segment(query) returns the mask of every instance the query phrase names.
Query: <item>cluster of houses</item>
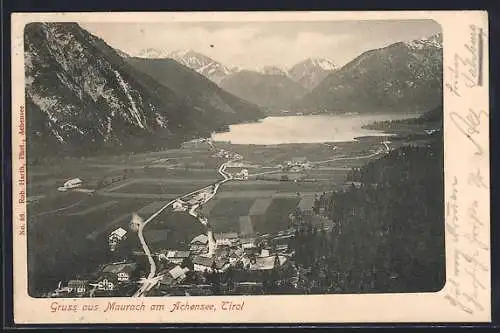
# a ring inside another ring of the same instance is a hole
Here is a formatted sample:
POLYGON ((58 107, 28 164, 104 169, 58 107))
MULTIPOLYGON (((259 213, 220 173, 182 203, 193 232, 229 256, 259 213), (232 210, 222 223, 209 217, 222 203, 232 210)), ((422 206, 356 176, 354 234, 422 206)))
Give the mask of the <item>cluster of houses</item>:
POLYGON ((208 143, 208 145, 212 146, 212 142, 211 138, 199 138, 197 139, 193 139, 189 141, 185 142, 181 144, 181 147, 185 149, 188 148, 198 148, 205 147, 208 143))
POLYGON ((236 180, 248 180, 249 174, 248 170, 246 169, 242 169, 240 172, 233 174, 233 179, 236 180))
POLYGON ((80 296, 78 297, 90 296, 90 297, 99 295, 108 296, 119 288, 128 285, 137 278, 137 264, 134 262, 128 262, 124 261, 102 265, 98 271, 96 271, 90 279, 77 279, 69 280, 64 287, 62 281, 59 284, 56 290, 52 292, 51 297, 80 296))
POLYGON ((301 172, 305 170, 310 169, 314 166, 313 165, 306 157, 294 157, 289 161, 285 161, 280 167, 283 171, 294 172, 301 172))
MULTIPOLYGON (((223 273, 231 267, 238 269, 244 276, 248 275, 248 280, 239 281, 240 287, 244 289, 261 288, 256 285, 256 280, 251 278, 253 273, 260 274, 288 264, 293 251, 291 244, 295 236, 296 228, 290 228, 274 234, 269 234, 254 236, 239 234, 235 232, 200 234, 192 239, 187 250, 164 249, 155 254, 158 268, 157 275, 159 279, 155 290, 174 295, 181 290, 190 289, 190 294, 200 295, 208 292, 207 281, 197 282, 192 280, 192 276, 202 277, 211 272, 223 273), (215 246, 210 250, 212 236, 215 246)), ((78 297, 111 296, 115 295, 126 296, 123 291, 128 287, 132 292, 137 289, 136 281, 140 278, 136 262, 124 261, 104 265, 88 279, 76 279, 68 281, 64 287, 60 282, 58 288, 49 296, 54 297, 64 297, 71 296, 78 297)), ((115 237, 124 236, 123 232, 117 232, 115 237)))
POLYGON ((222 149, 218 149, 212 156, 212 157, 229 159, 232 160, 240 160, 243 158, 242 155, 229 151, 222 149))
MULTIPOLYGON (((165 249, 154 253, 157 269, 158 282, 153 290, 161 295, 175 295, 180 294, 200 295, 209 292, 207 274, 214 272, 223 273, 232 267, 236 270, 241 278, 238 282, 243 289, 261 288, 254 283, 262 283, 262 276, 276 268, 290 265, 294 250, 293 242, 296 234, 296 228, 305 222, 325 226, 327 230, 332 228, 332 223, 321 216, 324 212, 327 195, 301 195, 297 208, 301 213, 301 221, 293 222, 293 215, 289 229, 270 234, 258 234, 253 230, 252 216, 265 212, 271 201, 264 198, 256 200, 249 211, 249 216, 241 216, 239 220, 240 232, 212 232, 209 227, 208 232, 197 235, 179 249, 165 249)), ((139 272, 137 260, 111 263, 103 266, 90 278, 83 280, 70 280, 64 288, 61 283, 50 297, 58 297, 67 295, 82 296, 108 296, 115 295, 126 296, 128 288, 133 292, 137 289, 137 282, 143 274, 139 272)), ((110 233, 109 238, 110 247, 113 249, 127 237, 127 231, 121 227, 110 233)), ((184 209, 185 202, 178 202, 173 208, 184 209)), ((145 255, 140 250, 135 255, 145 255)))
POLYGON ((287 264, 293 252, 289 243, 295 235, 295 229, 289 229, 274 235, 269 234, 256 236, 245 235, 232 232, 200 234, 191 240, 187 250, 163 250, 156 254, 160 266, 157 275, 161 278, 155 288, 163 294, 175 295, 182 290, 191 288, 189 293, 200 295, 208 292, 204 286, 207 282, 204 278, 206 274, 215 272, 223 273, 231 267, 235 268, 242 272, 244 277, 248 275, 250 281, 238 281, 242 288, 258 288, 255 281, 250 280, 253 273, 261 273, 287 264), (198 277, 197 282, 193 280, 193 276, 198 277))

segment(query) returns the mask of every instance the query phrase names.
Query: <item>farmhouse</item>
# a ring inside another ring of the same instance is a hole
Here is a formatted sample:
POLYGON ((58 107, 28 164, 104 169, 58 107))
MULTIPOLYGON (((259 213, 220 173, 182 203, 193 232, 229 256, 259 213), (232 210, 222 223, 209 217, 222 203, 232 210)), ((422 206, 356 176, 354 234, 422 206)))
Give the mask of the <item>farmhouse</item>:
POLYGON ((270 251, 267 249, 262 249, 260 255, 258 256, 263 257, 269 257, 270 255, 270 251))
POLYGON ((189 270, 187 269, 183 269, 178 265, 176 266, 170 270, 168 274, 177 282, 181 282, 186 276, 185 273, 189 270))
POLYGON ((203 234, 200 234, 192 239, 190 243, 192 245, 200 244, 201 245, 206 245, 208 243, 208 239, 207 235, 203 234))
POLYGON ((214 259, 210 257, 198 256, 193 256, 192 260, 194 267, 194 271, 204 272, 206 271, 211 272, 212 270, 212 266, 214 262, 214 259))
POLYGON ((172 206, 174 211, 176 212, 185 211, 187 210, 186 203, 179 199, 174 202, 172 206))
POLYGON ((80 187, 82 184, 82 180, 79 178, 74 178, 69 180, 64 183, 64 187, 70 189, 68 188, 73 188, 80 187))
POLYGON ((69 293, 74 292, 80 294, 85 293, 88 287, 89 282, 86 280, 70 280, 67 285, 68 291, 69 293))
POLYGON ((293 234, 289 234, 287 235, 283 235, 275 237, 272 239, 272 243, 276 246, 283 245, 289 245, 290 241, 296 236, 293 234))
POLYGON ((241 240, 241 244, 243 249, 247 248, 251 248, 256 247, 256 245, 255 238, 244 238, 242 239, 241 240))
POLYGON ((280 244, 276 246, 276 252, 281 253, 288 251, 288 245, 286 244, 280 244))
POLYGON ((238 242, 239 238, 237 233, 233 232, 229 232, 225 233, 215 233, 214 236, 217 245, 226 245, 230 246, 238 242))
POLYGON ((255 258, 255 260, 250 262, 250 266, 249 269, 252 270, 270 270, 274 268, 277 264, 281 266, 282 265, 288 260, 285 256, 270 256, 268 257, 259 257, 255 258))
POLYGON ((166 259, 171 262, 173 263, 180 264, 187 258, 189 257, 190 253, 190 251, 177 251, 173 250, 175 251, 167 251, 166 255, 166 259))
POLYGON ((238 282, 235 287, 234 293, 237 294, 241 294, 245 295, 246 294, 250 294, 263 293, 263 283, 261 282, 250 282, 246 281, 244 282, 238 282))
POLYGON ((206 145, 207 139, 194 139, 189 141, 181 143, 181 147, 185 149, 194 148, 198 148, 203 147, 206 145))
POLYGON ((120 227, 112 232, 111 233, 108 238, 108 243, 111 251, 115 251, 116 247, 120 241, 121 241, 127 238, 126 237, 127 231, 124 229, 120 227))
POLYGON ((208 251, 208 246, 205 244, 191 244, 189 247, 189 249, 190 253, 194 255, 198 254, 205 253, 208 251))
POLYGON ((103 276, 98 279, 97 284, 95 284, 96 288, 101 291, 111 291, 114 289, 115 285, 115 279, 106 277, 107 276, 103 276))
POLYGON ((116 276, 116 279, 120 282, 127 282, 130 280, 133 273, 136 269, 136 263, 121 263, 119 264, 110 264, 105 266, 102 270, 103 273, 108 273, 112 276, 116 276))
POLYGON ((249 173, 247 169, 242 169, 241 171, 235 174, 234 178, 237 180, 247 180, 249 175, 249 173))
POLYGON ((110 235, 110 237, 115 237, 119 240, 122 240, 126 238, 127 231, 121 227, 113 231, 110 235))
POLYGON ((293 157, 291 161, 292 164, 297 165, 304 164, 308 162, 307 158, 305 157, 293 157))

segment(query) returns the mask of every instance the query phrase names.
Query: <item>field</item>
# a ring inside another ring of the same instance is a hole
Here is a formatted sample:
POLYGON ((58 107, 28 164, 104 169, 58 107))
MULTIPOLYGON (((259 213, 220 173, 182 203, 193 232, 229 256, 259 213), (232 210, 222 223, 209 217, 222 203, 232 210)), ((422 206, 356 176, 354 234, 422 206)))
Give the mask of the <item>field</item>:
POLYGON ((166 249, 170 249, 187 250, 189 247, 189 242, 196 236, 202 233, 206 233, 206 227, 200 223, 191 216, 185 212, 177 212, 167 211, 160 214, 156 220, 145 228, 144 236, 147 242, 151 241, 150 247, 153 252, 157 252, 166 249))
POLYGON ((208 216, 211 223, 214 227, 214 232, 239 232, 239 217, 242 216, 247 215, 250 208, 254 202, 255 198, 225 198, 219 200, 215 206, 211 210, 208 216))
MULTIPOLYGON (((205 148, 182 148, 150 153, 61 160, 44 165, 28 165, 28 179, 27 196, 38 200, 28 205, 28 223, 29 277, 30 293, 36 295, 39 291, 53 289, 60 280, 72 278, 91 271, 101 263, 109 262, 111 258, 107 243, 107 237, 112 230, 122 227, 128 230, 127 247, 140 249, 137 236, 128 228, 132 213, 137 213, 145 220, 167 202, 181 195, 204 187, 222 178, 217 169, 223 160, 212 156, 212 152, 205 148), (92 195, 72 191, 62 192, 56 191, 67 179, 78 177, 84 181, 82 187, 92 188, 100 179, 125 175, 125 179, 97 188, 92 195)), ((360 166, 376 156, 364 157, 382 149, 381 138, 363 138, 359 142, 337 143, 333 145, 317 144, 265 146, 217 144, 217 148, 222 148, 241 154, 244 158, 243 163, 250 163, 252 167, 238 166, 227 168, 228 172, 237 172, 246 167, 251 175, 248 180, 227 182, 222 185, 215 198, 204 205, 203 212, 216 232, 240 231, 239 217, 249 215, 255 232, 260 234, 276 232, 289 226, 289 215, 296 207, 300 199, 298 195, 311 195, 332 190, 345 183, 345 176, 352 167, 360 166), (280 173, 276 166, 297 157, 303 157, 312 162, 320 162, 311 169, 297 173, 280 173), (256 174, 264 174, 276 180, 256 180, 256 174), (260 200, 260 209, 250 211, 256 200, 260 200), (280 181, 281 176, 286 174, 291 181, 280 181), (292 180, 301 178, 311 180, 302 182, 292 180)), ((175 213, 168 209, 157 216, 143 231, 152 253, 169 248, 185 249, 193 237, 206 232, 206 227, 185 212, 175 213)))
POLYGON ((133 182, 113 191, 113 192, 128 193, 170 194, 177 195, 177 196, 208 186, 214 182, 208 180, 203 181, 189 181, 174 183, 165 184, 150 182, 133 182))

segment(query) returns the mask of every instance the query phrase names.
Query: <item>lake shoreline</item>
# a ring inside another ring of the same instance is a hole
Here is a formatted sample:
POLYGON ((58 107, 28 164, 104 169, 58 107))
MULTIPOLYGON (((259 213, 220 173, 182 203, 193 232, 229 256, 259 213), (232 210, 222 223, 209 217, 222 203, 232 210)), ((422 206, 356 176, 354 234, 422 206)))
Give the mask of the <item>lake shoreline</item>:
POLYGON ((297 116, 293 115, 281 116, 269 116, 252 123, 229 125, 229 131, 213 133, 210 138, 214 142, 223 142, 238 145, 243 145, 247 144, 260 146, 288 144, 303 144, 314 143, 318 144, 348 142, 355 142, 365 137, 389 137, 395 134, 384 131, 368 128, 373 124, 381 121, 410 119, 419 117, 422 113, 390 114, 373 114, 367 115, 352 113, 345 113, 340 115, 309 115, 297 116))

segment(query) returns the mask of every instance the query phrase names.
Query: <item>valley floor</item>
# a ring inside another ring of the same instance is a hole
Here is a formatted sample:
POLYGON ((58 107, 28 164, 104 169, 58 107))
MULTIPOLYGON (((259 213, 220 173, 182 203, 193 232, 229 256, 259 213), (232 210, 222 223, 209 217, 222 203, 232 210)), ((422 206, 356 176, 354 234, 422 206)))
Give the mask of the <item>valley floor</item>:
MULTIPOLYGON (((207 232, 207 227, 190 214, 175 212, 170 207, 174 199, 217 183, 221 185, 216 195, 200 207, 200 214, 207 218, 213 233, 242 233, 241 219, 249 219, 254 236, 278 233, 291 228, 290 215, 305 201, 316 196, 352 185, 346 178, 349 172, 402 146, 423 141, 415 139, 392 140, 386 137, 366 137, 357 141, 331 144, 288 144, 267 146, 239 145, 200 142, 177 149, 131 155, 112 156, 81 159, 65 159, 49 165, 37 165, 28 167, 28 221, 29 291, 32 296, 40 296, 56 287, 59 281, 82 279, 94 273, 96 268, 124 258, 134 261, 138 267, 138 278, 147 276, 150 271, 151 258, 170 249, 187 250, 192 239, 207 232), (120 246, 127 254, 109 252, 108 235, 118 228, 128 229, 128 236, 120 246), (156 213, 155 217, 141 231, 142 241, 130 230, 131 214, 136 214, 145 220, 156 213), (82 179, 81 187, 63 192, 56 189, 72 178, 82 179), (145 242, 151 253, 147 262, 144 257, 130 255, 142 251, 145 242), (229 181, 221 183, 223 164, 229 181), (240 156, 236 161, 234 155, 240 156)), ((334 224, 331 220, 320 219, 322 224, 334 224)), ((117 296, 124 296, 128 293, 121 291, 117 296)), ((134 291, 142 287, 130 287, 134 291)))

